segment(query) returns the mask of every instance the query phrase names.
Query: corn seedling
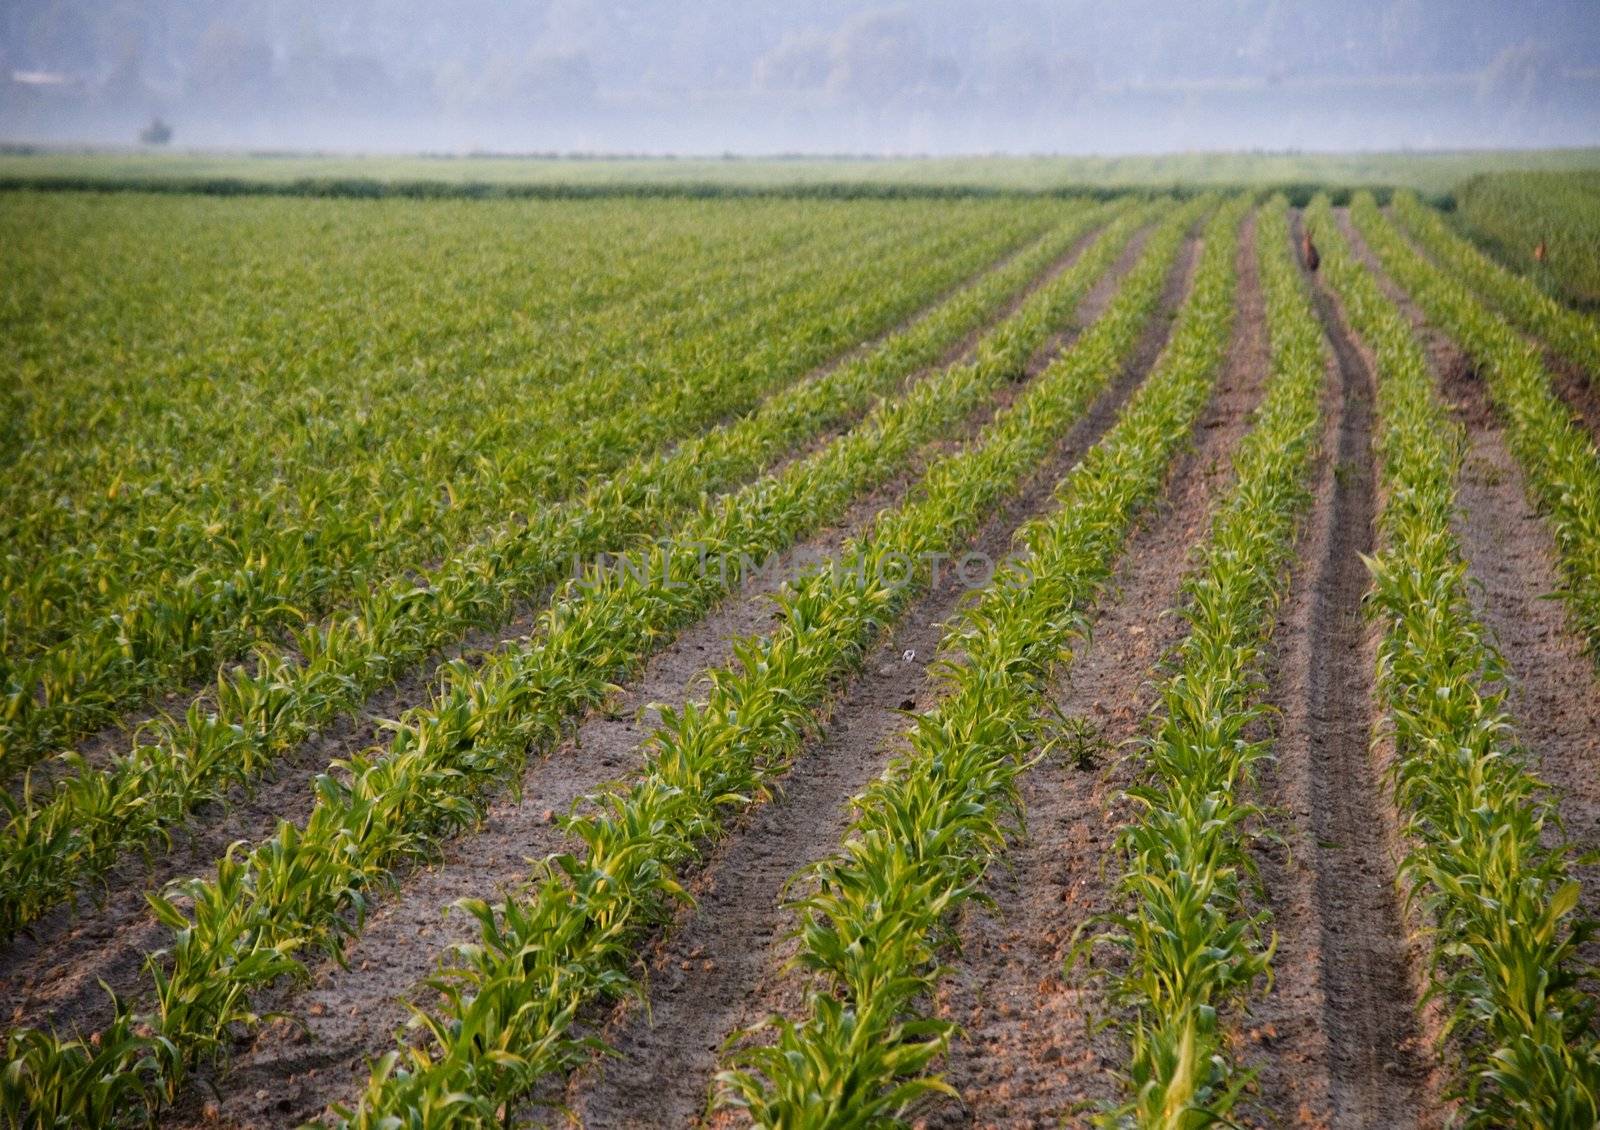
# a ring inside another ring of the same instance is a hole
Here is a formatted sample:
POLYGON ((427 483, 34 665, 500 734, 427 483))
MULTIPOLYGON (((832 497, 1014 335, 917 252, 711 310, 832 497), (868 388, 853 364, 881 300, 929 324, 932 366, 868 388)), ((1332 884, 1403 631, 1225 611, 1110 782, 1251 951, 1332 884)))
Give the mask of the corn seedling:
POLYGON ((1060 510, 1025 526, 1019 535, 1028 557, 1004 571, 948 629, 944 645, 951 656, 940 669, 946 684, 939 706, 915 720, 907 750, 857 801, 858 815, 841 850, 799 879, 810 892, 795 901, 800 965, 817 977, 800 1021, 775 1018, 752 1034, 719 1078, 721 1101, 742 1108, 758 1125, 791 1127, 894 1124, 922 1099, 951 1090, 930 1068, 952 1037, 950 1024, 922 1015, 923 1002, 941 974, 937 956, 955 909, 981 895, 978 883, 1018 818, 1015 780, 1047 733, 1044 717, 1046 683, 1085 629, 1085 615, 1108 580, 1134 516, 1158 495, 1168 468, 1200 415, 1222 363, 1232 325, 1236 232, 1246 201, 1223 206, 1206 226, 1203 251, 1193 285, 1161 360, 1110 431, 1071 472, 1059 489, 1060 510))
MULTIPOLYGON (((274 836, 224 860, 214 880, 191 880, 149 900, 159 917, 171 926, 178 944, 149 962, 158 997, 150 1028, 178 1053, 158 1063, 168 1095, 180 1087, 184 1065, 213 1055, 232 1026, 254 1026, 253 995, 284 976, 304 976, 299 951, 319 949, 334 953, 360 924, 370 893, 391 880, 397 869, 429 856, 440 840, 474 824, 487 794, 517 774, 531 750, 547 750, 574 718, 595 706, 673 632, 700 617, 741 577, 738 567, 722 573, 696 569, 707 553, 727 562, 755 561, 842 513, 854 497, 890 476, 916 448, 953 430, 997 389, 1018 377, 1131 234, 1131 216, 1103 235, 1070 269, 1048 282, 978 345, 974 361, 949 368, 894 400, 881 403, 862 423, 806 458, 703 507, 683 535, 632 555, 629 569, 594 568, 567 584, 524 647, 491 656, 479 667, 452 663, 436 701, 400 718, 389 746, 336 763, 316 783, 316 801, 303 827, 285 821, 274 836)), ((12 1045, 42 1061, 70 1054, 79 1041, 15 1033, 12 1045)))
POLYGON ((1471 606, 1466 568, 1452 525, 1464 437, 1434 392, 1426 361, 1405 319, 1345 246, 1323 198, 1309 212, 1325 247, 1325 273, 1353 325, 1375 354, 1378 383, 1378 448, 1384 492, 1369 607, 1381 630, 1378 681, 1396 751, 1392 787, 1408 833, 1402 875, 1432 927, 1431 994, 1449 1007, 1445 1036, 1458 1036, 1457 1091, 1465 1120, 1475 1125, 1537 1127, 1591 1125, 1600 1119, 1600 1050, 1596 1044, 1593 1000, 1581 984, 1583 968, 1577 952, 1595 926, 1577 912, 1578 886, 1553 820, 1552 800, 1528 770, 1504 709, 1503 663, 1471 606))
POLYGON ((1173 657, 1174 673, 1163 683, 1157 717, 1144 748, 1142 782, 1127 793, 1139 813, 1118 839, 1125 864, 1119 886, 1127 907, 1098 939, 1126 951, 1127 961, 1113 977, 1114 997, 1130 1010, 1126 1105, 1103 1116, 1106 1124, 1177 1128, 1223 1125, 1249 1077, 1233 1061, 1224 1029, 1226 1011, 1269 975, 1272 950, 1263 916, 1247 908, 1242 884, 1252 871, 1248 822, 1257 812, 1247 798, 1254 765, 1268 750, 1247 732, 1263 716, 1261 663, 1309 497, 1306 485, 1317 449, 1327 353, 1292 253, 1285 202, 1278 197, 1258 214, 1257 248, 1267 315, 1272 368, 1261 408, 1234 458, 1235 482, 1215 517, 1195 570, 1184 579, 1182 610, 1189 631, 1173 657))

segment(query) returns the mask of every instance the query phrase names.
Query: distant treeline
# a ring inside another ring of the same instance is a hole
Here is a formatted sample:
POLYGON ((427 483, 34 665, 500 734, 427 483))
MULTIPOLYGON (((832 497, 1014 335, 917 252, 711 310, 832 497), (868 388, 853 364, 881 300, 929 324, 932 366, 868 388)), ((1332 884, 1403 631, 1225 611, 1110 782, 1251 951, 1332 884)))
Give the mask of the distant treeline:
MULTIPOLYGON (((521 184, 363 178, 303 178, 284 181, 231 177, 161 177, 78 175, 0 176, 0 191, 87 192, 133 192, 219 196, 273 196, 360 199, 467 199, 724 198, 904 199, 1039 197, 1106 199, 1128 195, 1188 197, 1207 192, 1251 192, 1262 198, 1280 191, 1296 206, 1305 206, 1316 194, 1326 192, 1337 206, 1346 204, 1357 188, 1308 182, 1238 186, 1182 184, 1124 187, 1063 185, 1044 189, 927 183, 882 184, 846 181, 808 184, 733 185, 715 182, 586 184, 580 183, 521 184)), ((1387 205, 1392 186, 1361 186, 1387 205)), ((1455 203, 1449 193, 1426 196, 1431 203, 1449 210, 1455 203)))

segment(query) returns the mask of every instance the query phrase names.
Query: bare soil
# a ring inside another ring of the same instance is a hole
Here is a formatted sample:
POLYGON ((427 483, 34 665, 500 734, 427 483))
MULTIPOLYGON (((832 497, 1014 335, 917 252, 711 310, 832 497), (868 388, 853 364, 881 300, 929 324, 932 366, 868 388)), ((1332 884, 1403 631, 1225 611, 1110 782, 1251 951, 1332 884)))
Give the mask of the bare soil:
POLYGON ((1195 446, 1173 468, 1167 497, 1135 533, 1088 642, 1051 693, 1056 709, 1089 725, 1099 748, 1089 750, 1094 769, 1062 758, 1041 761, 1019 779, 1027 832, 991 870, 983 886, 995 909, 968 908, 958 924, 959 953, 938 993, 938 1013, 962 1027, 945 1065, 945 1078, 961 1092, 963 1101, 931 1105, 927 1126, 1053 1126, 1115 1099, 1125 1050, 1114 1032, 1091 1027, 1111 1013, 1102 981, 1081 964, 1066 965, 1077 934, 1115 906, 1115 835, 1130 815, 1121 795, 1142 773, 1136 742, 1156 704, 1160 662, 1183 637, 1182 619, 1173 615, 1195 543, 1204 538, 1213 507, 1232 481, 1231 453, 1249 424, 1268 369, 1263 315, 1252 224, 1241 241, 1238 262, 1241 304, 1225 371, 1196 431, 1195 446))
MULTIPOLYGON (((938 691, 925 672, 937 649, 943 623, 966 594, 966 586, 952 573, 934 590, 915 602, 888 638, 868 659, 863 674, 845 689, 821 735, 798 758, 777 799, 753 813, 745 827, 716 848, 694 888, 696 906, 682 913, 649 955, 649 992, 644 1006, 623 1005, 605 1023, 602 1035, 620 1053, 576 1074, 561 1099, 577 1121, 590 1125, 644 1126, 689 1124, 705 1113, 719 1050, 730 1034, 774 1012, 794 1012, 804 986, 782 969, 793 952, 787 917, 780 907, 789 877, 838 846, 852 815, 848 801, 881 772, 895 748, 893 739, 905 728, 904 711, 926 709, 938 691)), ((1048 506, 1056 482, 1106 428, 1158 353, 1192 270, 1194 247, 1172 273, 1158 318, 1133 362, 1014 499, 986 524, 973 546, 996 560, 1007 551, 1017 525, 1048 506)), ((1088 297, 1079 312, 1079 322, 1098 316, 1133 252, 1088 297)))
POLYGON ((1257 1125, 1412 1126, 1427 1124, 1432 1060, 1417 1009, 1418 957, 1396 890, 1394 815, 1374 743, 1378 733, 1373 685, 1375 637, 1365 627, 1360 605, 1369 579, 1360 555, 1373 553, 1378 497, 1372 441, 1374 381, 1369 357, 1352 336, 1332 292, 1313 277, 1313 299, 1332 349, 1323 448, 1316 475, 1315 502, 1275 637, 1270 702, 1278 712, 1273 760, 1260 773, 1260 793, 1278 841, 1258 840, 1256 855, 1279 943, 1273 990, 1250 1006, 1243 1028, 1243 1062, 1259 1071, 1259 1091, 1246 1110, 1257 1125))
MULTIPOLYGON (((393 1046, 395 1033, 409 1017, 408 1003, 450 945, 473 936, 473 923, 466 915, 446 913, 453 900, 465 895, 500 898, 528 879, 531 861, 572 846, 553 819, 602 786, 637 771, 640 743, 657 724, 659 704, 679 705, 693 697, 708 669, 728 662, 734 640, 775 627, 770 596, 801 571, 832 558, 847 538, 863 531, 879 511, 904 495, 929 459, 956 441, 926 446, 889 484, 855 504, 845 522, 781 554, 779 564, 657 654, 610 708, 585 720, 571 740, 527 768, 517 797, 505 797, 493 805, 482 828, 449 844, 439 864, 408 877, 393 895, 379 897, 376 910, 345 952, 348 970, 329 960, 314 969, 310 990, 286 990, 269 1005, 294 1018, 272 1026, 239 1050, 217 1087, 227 1095, 223 1103, 197 1108, 192 1100, 171 1122, 266 1127, 281 1118, 316 1117, 329 1103, 352 1100, 366 1079, 368 1060, 393 1046)), ((968 417, 959 434, 973 435, 997 406, 1016 395, 1010 387, 968 417)), ((1054 277, 1088 244, 1087 235, 1043 277, 1054 277)), ((1035 374, 1045 361, 1042 353, 1031 366, 1035 374)))
POLYGON ((335 758, 347 757, 384 740, 382 721, 428 700, 436 685, 437 669, 447 658, 511 646, 531 629, 536 611, 529 607, 497 634, 477 633, 424 670, 416 671, 368 700, 357 715, 343 717, 281 759, 271 775, 249 790, 234 788, 223 802, 201 805, 182 828, 174 829, 170 851, 154 850, 148 860, 135 854, 120 862, 78 906, 60 906, 32 924, 12 942, 0 968, 0 1009, 8 1010, 13 1022, 89 1030, 104 1025, 112 1013, 102 982, 123 997, 141 990, 145 956, 167 940, 167 931, 149 915, 144 893, 190 875, 211 874, 227 846, 240 840, 254 842, 270 834, 282 818, 303 824, 311 802, 310 781, 335 758))
MULTIPOLYGON (((190 875, 209 874, 228 845, 240 841, 255 842, 270 834, 282 818, 303 825, 311 804, 310 782, 334 759, 347 757, 385 740, 381 723, 432 697, 443 662, 464 655, 474 662, 526 639, 548 594, 521 607, 514 620, 495 632, 479 632, 372 696, 355 714, 341 717, 281 759, 272 774, 249 789, 233 788, 223 802, 199 807, 184 826, 174 830, 171 850, 155 849, 148 860, 136 854, 118 864, 98 889, 76 907, 62 906, 34 923, 9 946, 0 975, 0 1008, 14 1023, 91 1031, 110 1020, 110 1000, 100 982, 126 998, 142 991, 146 955, 166 941, 166 932, 148 914, 144 893, 190 875)), ((1090 232, 1076 240, 1066 253, 1006 304, 1005 309, 947 351, 940 361, 907 379, 906 386, 969 354, 984 331, 1015 310, 1033 292, 1074 263, 1098 232, 1090 232)), ((849 427, 848 421, 812 441, 804 450, 814 450, 849 427)), ((114 734, 100 735, 101 755, 109 758, 114 734)), ((878 492, 879 503, 886 504, 893 494, 878 492)))
POLYGON ((1587 375, 1579 366, 1545 350, 1545 366, 1551 377, 1553 389, 1571 411, 1573 419, 1584 429, 1595 443, 1600 444, 1600 375, 1587 375))

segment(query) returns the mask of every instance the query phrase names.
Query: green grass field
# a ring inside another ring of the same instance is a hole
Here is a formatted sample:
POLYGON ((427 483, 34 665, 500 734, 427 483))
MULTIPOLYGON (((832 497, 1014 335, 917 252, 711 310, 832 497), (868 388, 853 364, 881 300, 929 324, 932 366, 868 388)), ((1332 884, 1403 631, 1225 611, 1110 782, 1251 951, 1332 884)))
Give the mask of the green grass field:
POLYGON ((1600 172, 1594 170, 1569 172, 1526 172, 1479 175, 1457 188, 1458 217, 1464 229, 1510 267, 1529 274, 1544 287, 1586 307, 1600 307, 1600 172), (1533 250, 1543 240, 1547 253, 1544 262, 1537 261, 1533 250))
POLYGON ((451 186, 611 188, 687 187, 753 190, 851 185, 888 189, 917 187, 1028 191, 1135 188, 1308 186, 1349 187, 1407 187, 1438 198, 1470 176, 1495 171, 1600 169, 1600 149, 1555 150, 1329 154, 1289 153, 1189 153, 1154 156, 1099 157, 801 158, 616 158, 364 156, 121 152, 15 152, 0 154, 0 184, 44 180, 103 183, 234 181, 280 186, 300 181, 359 181, 390 185, 426 183, 451 186))

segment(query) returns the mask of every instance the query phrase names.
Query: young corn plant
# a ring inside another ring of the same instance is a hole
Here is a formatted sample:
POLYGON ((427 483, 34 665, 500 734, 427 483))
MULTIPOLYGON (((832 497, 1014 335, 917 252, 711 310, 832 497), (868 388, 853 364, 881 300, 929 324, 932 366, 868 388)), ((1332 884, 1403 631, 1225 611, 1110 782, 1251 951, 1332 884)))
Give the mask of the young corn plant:
POLYGON ((719 1076, 719 1101, 743 1109, 758 1125, 793 1127, 898 1124, 917 1103, 952 1089, 929 1069, 951 1040, 951 1025, 924 1015, 925 1002, 941 975, 939 956, 954 910, 981 896, 980 881, 1019 816, 1015 781, 1047 734, 1045 699, 1048 680, 1086 629, 1086 614, 1110 577, 1135 515, 1153 501, 1208 399, 1225 355, 1233 318, 1236 231, 1248 202, 1241 199, 1223 206, 1206 226, 1202 259, 1171 339, 1154 369, 1111 430, 1062 482, 1057 512, 1025 526, 1019 537, 1028 557, 1007 567, 947 631, 941 675, 947 685, 937 708, 915 719, 907 750, 857 801, 858 815, 840 851, 796 879, 812 892, 790 904, 798 916, 799 964, 816 976, 801 1019, 775 1018, 746 1036, 773 1035, 773 1042, 745 1044, 719 1076))
POLYGON ((1534 1127, 1593 1125, 1600 1120, 1600 1048, 1579 948, 1596 927, 1578 911, 1579 888, 1548 792, 1529 770, 1505 708, 1503 661, 1472 608, 1467 569, 1452 527, 1464 436, 1435 393, 1427 364, 1405 318, 1355 260, 1320 198, 1309 213, 1323 251, 1324 273, 1355 328, 1375 354, 1378 383, 1378 448, 1384 493, 1368 606, 1381 631, 1377 679, 1397 754, 1392 783, 1407 835, 1402 875, 1431 928, 1430 993, 1450 1009, 1446 1029, 1464 1121, 1472 1125, 1534 1127))
POLYGON ((402 577, 360 598, 353 614, 293 631, 293 649, 258 648, 253 671, 239 666, 219 675, 209 710, 196 705, 180 717, 160 717, 137 733, 131 751, 102 766, 73 761, 73 770, 41 804, 28 794, 7 803, 10 820, 0 834, 0 931, 11 933, 97 878, 126 851, 149 849, 196 805, 254 781, 282 753, 472 628, 501 626, 521 601, 557 582, 575 561, 640 544, 657 532, 691 523, 703 494, 730 487, 894 390, 907 375, 929 365, 1094 226, 1117 209, 1077 209, 1050 233, 870 352, 819 377, 778 392, 752 414, 685 443, 669 455, 641 456, 571 504, 551 508, 456 557, 422 584, 402 577))
MULTIPOLYGON (((49 607, 60 612, 43 638, 24 638, 7 647, 9 702, 0 717, 0 767, 17 770, 51 748, 106 724, 157 689, 181 686, 250 648, 326 615, 362 591, 452 553, 510 514, 530 514, 616 469, 633 455, 692 437, 725 416, 741 413, 838 350, 886 327, 1037 224, 1040 214, 1026 208, 987 231, 971 230, 972 217, 939 226, 912 208, 897 221, 870 227, 855 247, 838 232, 767 258, 782 270, 733 269, 729 284, 713 275, 677 285, 690 309, 681 336, 669 336, 644 365, 633 354, 638 321, 609 325, 615 359, 569 369, 546 397, 508 396, 474 414, 453 403, 425 427, 397 426, 390 444, 314 402, 303 421, 313 447, 292 478, 278 466, 256 488, 241 482, 235 459, 205 468, 214 479, 205 504, 172 505, 127 535, 90 543, 88 557, 43 546, 38 567, 88 570, 78 585, 54 585, 49 607)), ((258 436, 240 459, 266 442, 258 436)))
POLYGON ((1429 318, 1447 331, 1479 366, 1491 400, 1505 422, 1508 446, 1526 476, 1531 501, 1543 513, 1554 535, 1566 584, 1561 594, 1591 656, 1600 664, 1600 452, 1553 390, 1539 350, 1471 294, 1466 287, 1422 258, 1381 214, 1369 193, 1354 198, 1351 217, 1390 275, 1411 294, 1429 318))
POLYGON ((1160 225, 1105 313, 970 445, 933 463, 912 500, 880 517, 871 532, 842 549, 843 569, 826 565, 797 580, 781 595, 782 626, 772 637, 741 640, 732 666, 714 672, 707 701, 668 713, 646 745, 645 772, 630 788, 593 796, 567 827, 582 840, 583 851, 543 862, 527 895, 493 908, 475 900, 462 904, 480 923, 480 940, 459 948, 430 985, 443 995, 445 1008, 417 1013, 422 1041, 408 1040, 378 1063, 358 1110, 342 1112, 353 1126, 378 1127, 427 1111, 417 1126, 488 1125, 544 1076, 570 1067, 592 1051, 591 1043, 567 1034, 578 1009, 598 999, 634 990, 632 942, 683 896, 675 875, 747 807, 763 798, 816 725, 829 693, 927 582, 931 555, 955 551, 997 502, 1018 486, 1127 360, 1156 307, 1169 264, 1196 215, 1192 206, 1160 225), (908 579, 903 563, 920 563, 908 579))
POLYGON ((1547 343, 1556 353, 1582 368, 1592 382, 1600 379, 1600 325, 1594 318, 1577 312, 1555 300, 1526 277, 1506 269, 1451 230, 1442 217, 1409 192, 1399 192, 1392 198, 1392 210, 1408 233, 1439 266, 1471 286, 1479 298, 1497 308, 1517 326, 1547 343))
POLYGON ((1271 949, 1264 916, 1248 909, 1242 888, 1252 869, 1248 822, 1257 810, 1247 800, 1254 764, 1268 752, 1266 743, 1249 738, 1248 730, 1263 716, 1261 663, 1310 495, 1306 487, 1318 447, 1327 353, 1291 248, 1286 203, 1280 196, 1258 213, 1257 245, 1270 346, 1270 376, 1256 422, 1234 456, 1235 482, 1212 522, 1210 534, 1183 586, 1182 616, 1189 630, 1177 649, 1145 750, 1141 782, 1127 793, 1140 813, 1118 838, 1124 866, 1118 888, 1129 908, 1109 918, 1109 930, 1096 939, 1123 949, 1127 960, 1113 976, 1114 998, 1130 1010, 1126 1103, 1102 1116, 1107 1125, 1178 1128, 1224 1125, 1247 1079, 1227 1052, 1224 1014, 1270 973, 1271 949))
MULTIPOLYGON (((573 719, 600 703, 672 633, 701 616, 744 575, 745 567, 843 513, 853 498, 892 475, 917 448, 952 431, 1001 386, 1024 375, 1028 363, 1131 237, 1136 216, 1115 223, 1069 269, 1047 283, 978 346, 974 361, 948 368, 895 400, 881 403, 862 423, 815 453, 702 508, 680 537, 628 556, 624 569, 593 568, 567 585, 523 647, 491 656, 478 668, 454 662, 434 703, 407 713, 396 725, 390 746, 335 763, 316 783, 317 799, 303 828, 284 821, 275 836, 223 861, 215 880, 191 880, 149 900, 159 917, 172 925, 178 944, 149 962, 159 997, 147 1026, 176 1053, 158 1062, 167 1094, 181 1086, 184 1065, 213 1054, 230 1028, 257 1024, 251 997, 281 977, 304 975, 299 953, 314 948, 336 954, 360 924, 369 897, 403 867, 436 852, 438 841, 477 821, 487 794, 517 774, 531 751, 547 751, 573 719), (698 568, 707 556, 735 564, 725 572, 698 568)), ((43 1062, 72 1054, 78 1040, 14 1033, 10 1047, 43 1062)), ((30 1079, 37 1073, 20 1069, 0 1078, 30 1079)))

